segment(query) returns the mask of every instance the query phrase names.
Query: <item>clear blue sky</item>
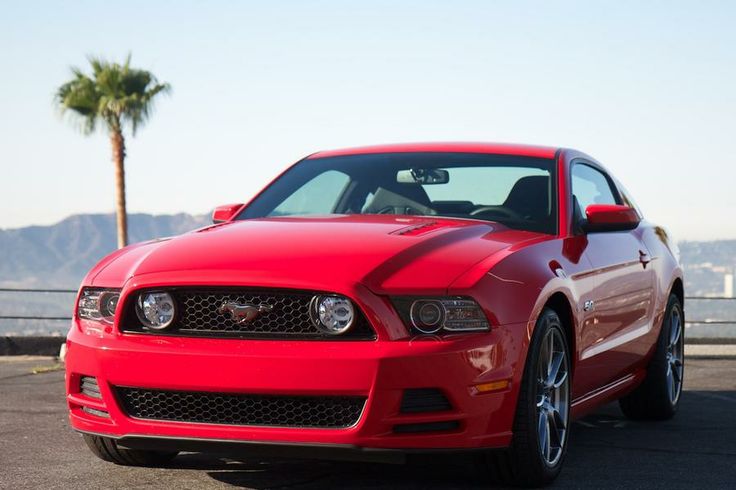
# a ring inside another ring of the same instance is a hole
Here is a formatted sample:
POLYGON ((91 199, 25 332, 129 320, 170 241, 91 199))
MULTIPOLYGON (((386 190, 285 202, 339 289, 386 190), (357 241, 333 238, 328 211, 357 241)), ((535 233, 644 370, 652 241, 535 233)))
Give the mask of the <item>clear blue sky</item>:
POLYGON ((0 152, 0 228, 52 223, 76 212, 112 212, 114 203, 109 141, 103 132, 85 138, 60 119, 51 102, 55 88, 69 77, 69 65, 85 66, 87 53, 121 60, 130 51, 137 66, 151 70, 174 86, 172 96, 160 102, 151 123, 128 142, 127 174, 129 211, 150 213, 207 212, 215 205, 246 200, 284 167, 304 155, 320 149, 387 142, 439 140, 477 140, 521 142, 575 147, 601 160, 632 192, 648 218, 666 226, 680 239, 736 238, 736 2, 627 2, 490 2, 372 2, 93 2, 43 2, 29 0, 4 4, 0 22, 0 152))

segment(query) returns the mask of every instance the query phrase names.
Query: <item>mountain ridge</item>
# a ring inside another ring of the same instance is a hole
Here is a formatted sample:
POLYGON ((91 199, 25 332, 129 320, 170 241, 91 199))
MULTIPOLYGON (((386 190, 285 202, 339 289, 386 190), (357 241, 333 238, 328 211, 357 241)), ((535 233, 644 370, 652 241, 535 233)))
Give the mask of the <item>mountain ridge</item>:
MULTIPOLYGON (((0 229, 0 287, 76 288, 84 275, 97 261, 117 248, 115 220, 114 214, 79 214, 70 216, 55 224, 45 226, 35 225, 22 228, 0 229)), ((154 215, 142 213, 133 213, 128 216, 130 244, 167 236, 177 235, 210 224, 209 218, 205 215, 194 215, 183 213, 168 215, 154 215)))

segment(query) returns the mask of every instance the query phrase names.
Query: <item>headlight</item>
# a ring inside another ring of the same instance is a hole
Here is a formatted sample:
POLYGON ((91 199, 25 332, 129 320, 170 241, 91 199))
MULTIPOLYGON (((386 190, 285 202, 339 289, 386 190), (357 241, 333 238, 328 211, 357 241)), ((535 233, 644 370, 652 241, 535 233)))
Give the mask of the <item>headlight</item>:
POLYGON ((442 328, 445 314, 444 308, 440 300, 417 300, 411 306, 410 315, 411 321, 414 327, 421 332, 429 334, 438 332, 442 328))
POLYGON ((312 299, 310 307, 310 317, 317 328, 323 332, 332 335, 339 335, 344 333, 349 330, 353 323, 355 318, 355 310, 351 302, 348 298, 341 296, 316 296, 312 299))
POLYGON ((91 320, 104 321, 109 323, 113 322, 115 313, 120 296, 120 290, 116 289, 108 289, 84 288, 80 296, 77 308, 77 313, 79 318, 91 320))
POLYGON ((146 328, 154 330, 163 330, 170 326, 173 322, 176 314, 176 305, 173 298, 169 293, 159 291, 157 292, 144 292, 139 295, 136 304, 136 313, 138 318, 146 328))
POLYGON ((453 332, 488 331, 490 326, 484 313, 478 304, 470 298, 454 297, 426 298, 393 298, 393 302, 407 326, 425 334, 437 333, 441 331, 453 332))

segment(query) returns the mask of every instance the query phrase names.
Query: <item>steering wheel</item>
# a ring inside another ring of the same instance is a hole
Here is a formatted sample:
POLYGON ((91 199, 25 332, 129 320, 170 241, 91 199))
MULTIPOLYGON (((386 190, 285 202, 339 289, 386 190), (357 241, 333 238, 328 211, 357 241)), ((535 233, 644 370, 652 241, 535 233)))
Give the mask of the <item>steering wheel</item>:
POLYGON ((525 218, 516 212, 508 208, 499 206, 482 206, 470 212, 470 216, 477 216, 485 214, 489 214, 490 215, 494 214, 502 218, 506 218, 515 221, 527 221, 525 218))

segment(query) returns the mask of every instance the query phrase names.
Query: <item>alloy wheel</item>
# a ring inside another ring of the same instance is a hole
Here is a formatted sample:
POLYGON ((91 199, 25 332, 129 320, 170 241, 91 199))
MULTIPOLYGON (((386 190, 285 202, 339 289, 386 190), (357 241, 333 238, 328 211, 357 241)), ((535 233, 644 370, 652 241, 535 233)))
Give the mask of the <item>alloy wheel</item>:
POLYGON ((537 432, 539 447, 543 459, 548 466, 555 466, 562 456, 567 437, 567 427, 569 419, 569 386, 570 380, 568 355, 562 335, 557 328, 550 328, 546 334, 541 345, 537 369, 538 376, 536 401, 537 421, 537 432))
POLYGON ((684 365, 684 349, 683 326, 682 315, 679 308, 674 307, 670 312, 669 319, 669 334, 666 354, 667 370, 666 376, 668 393, 670 402, 674 405, 679 399, 682 388, 684 365))

